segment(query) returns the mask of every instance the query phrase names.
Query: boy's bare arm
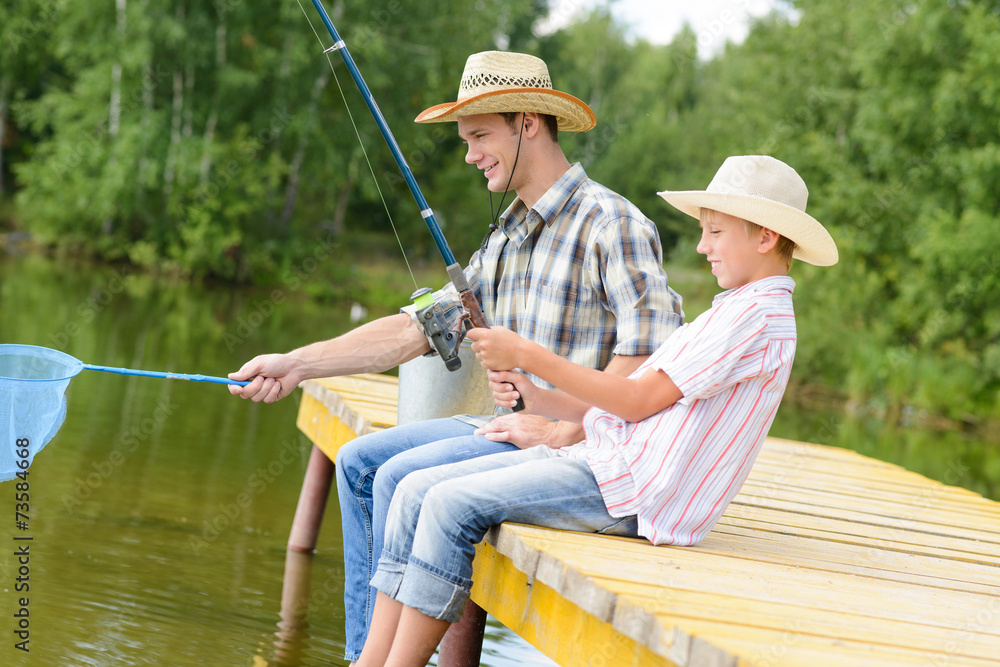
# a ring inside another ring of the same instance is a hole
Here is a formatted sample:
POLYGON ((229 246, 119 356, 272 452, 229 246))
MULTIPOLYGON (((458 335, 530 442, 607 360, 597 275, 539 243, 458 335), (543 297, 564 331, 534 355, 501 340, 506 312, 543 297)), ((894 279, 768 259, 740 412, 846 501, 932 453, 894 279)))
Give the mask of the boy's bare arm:
POLYGON ((475 341, 474 348, 480 361, 487 367, 492 369, 521 368, 534 374, 588 405, 595 406, 631 422, 640 421, 670 406, 684 395, 676 385, 664 372, 650 371, 637 378, 632 379, 582 367, 562 358, 540 346, 504 329, 480 330, 469 331, 469 336, 475 341))
POLYGON ((515 371, 487 371, 495 401, 498 406, 512 408, 516 405, 518 397, 522 399, 525 407, 524 414, 535 414, 569 422, 580 424, 585 413, 592 406, 562 391, 542 388, 535 385, 524 375, 515 371))

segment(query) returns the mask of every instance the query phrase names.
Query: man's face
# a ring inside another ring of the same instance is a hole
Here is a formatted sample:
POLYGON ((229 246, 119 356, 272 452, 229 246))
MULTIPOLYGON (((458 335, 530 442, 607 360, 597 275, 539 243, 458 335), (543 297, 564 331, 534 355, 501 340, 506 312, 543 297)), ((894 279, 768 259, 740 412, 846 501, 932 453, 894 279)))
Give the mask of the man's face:
POLYGON ((511 175, 514 168, 519 135, 517 131, 510 128, 503 116, 496 114, 482 114, 457 118, 459 135, 467 146, 466 162, 475 165, 484 172, 490 191, 500 193, 508 189, 517 190, 519 185, 518 174, 511 180, 511 175))

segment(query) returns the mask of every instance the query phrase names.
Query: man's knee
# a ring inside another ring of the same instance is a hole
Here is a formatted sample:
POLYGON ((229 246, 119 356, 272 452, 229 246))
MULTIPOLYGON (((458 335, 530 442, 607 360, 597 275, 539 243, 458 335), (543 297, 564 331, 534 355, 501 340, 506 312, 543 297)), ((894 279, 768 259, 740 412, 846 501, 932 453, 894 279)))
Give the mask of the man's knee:
POLYGON ((373 483, 373 487, 377 493, 384 493, 390 498, 397 487, 414 469, 411 464, 402 457, 396 457, 384 463, 379 469, 375 476, 373 483))
POLYGON ((356 478, 358 474, 359 463, 356 446, 357 440, 353 440, 342 446, 337 452, 334 460, 336 473, 338 480, 350 480, 356 478))

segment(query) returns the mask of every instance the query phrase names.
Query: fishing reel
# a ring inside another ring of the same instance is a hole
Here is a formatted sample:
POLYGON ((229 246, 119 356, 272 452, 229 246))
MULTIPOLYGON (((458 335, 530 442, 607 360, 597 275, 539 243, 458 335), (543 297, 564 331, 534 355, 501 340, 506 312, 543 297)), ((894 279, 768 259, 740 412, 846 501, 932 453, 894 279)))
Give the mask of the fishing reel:
POLYGON ((428 288, 421 288, 412 293, 411 300, 417 308, 416 315, 417 321, 444 362, 449 371, 455 371, 462 367, 462 363, 459 354, 459 347, 464 337, 463 325, 468 316, 460 317, 456 323, 449 323, 444 311, 434 299, 432 290, 428 288))

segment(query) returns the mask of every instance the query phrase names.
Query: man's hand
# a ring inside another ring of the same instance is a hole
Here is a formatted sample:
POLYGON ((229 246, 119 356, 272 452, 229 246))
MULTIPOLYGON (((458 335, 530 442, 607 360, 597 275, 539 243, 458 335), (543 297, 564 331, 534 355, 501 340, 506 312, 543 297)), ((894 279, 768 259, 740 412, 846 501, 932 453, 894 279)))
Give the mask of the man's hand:
POLYGON ((559 448, 576 444, 584 439, 583 428, 578 424, 564 421, 554 422, 539 416, 517 413, 501 416, 474 432, 494 441, 509 442, 522 449, 543 445, 553 448, 559 448))
POLYGON ((257 402, 273 403, 289 395, 304 378, 297 372, 294 358, 286 354, 268 354, 258 356, 248 362, 238 371, 227 375, 230 379, 242 381, 253 379, 247 386, 228 385, 231 394, 257 402))
POLYGON ((539 416, 517 413, 499 417, 476 430, 475 434, 484 436, 490 440, 500 442, 509 442, 521 449, 525 449, 539 445, 548 444, 555 430, 555 423, 539 416))

